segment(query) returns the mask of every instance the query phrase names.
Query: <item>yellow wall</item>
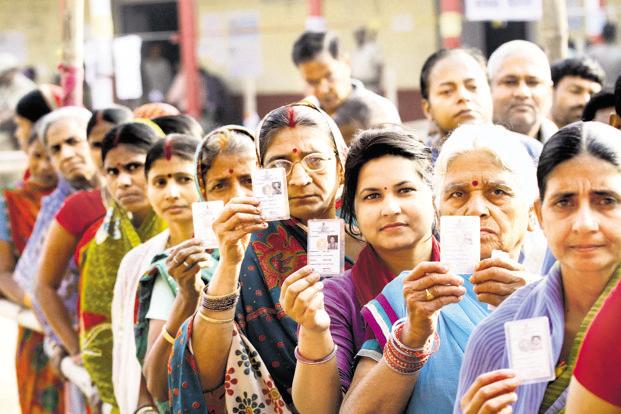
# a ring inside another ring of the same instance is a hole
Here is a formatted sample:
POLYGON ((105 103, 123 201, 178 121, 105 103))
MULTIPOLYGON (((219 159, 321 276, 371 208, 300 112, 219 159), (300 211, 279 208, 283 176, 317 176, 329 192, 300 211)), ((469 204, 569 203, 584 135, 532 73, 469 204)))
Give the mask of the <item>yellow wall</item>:
MULTIPOLYGON (((353 31, 361 25, 370 24, 378 25, 379 31, 378 42, 382 48, 386 64, 395 70, 398 89, 416 88, 418 84, 418 75, 424 59, 436 49, 435 28, 435 13, 433 7, 433 0, 392 0, 388 1, 358 0, 324 0, 323 10, 329 29, 339 33, 346 50, 354 50, 353 31), (412 30, 408 32, 396 32, 393 28, 393 19, 398 16, 407 21, 408 15, 412 23, 412 30)), ((201 37, 205 35, 208 29, 203 26, 201 16, 205 13, 222 13, 237 10, 259 10, 263 72, 257 79, 257 92, 262 93, 297 92, 302 91, 302 83, 291 61, 291 48, 298 35, 304 30, 307 11, 307 0, 238 0, 234 2, 227 0, 199 0, 199 29, 201 37)), ((226 76, 225 68, 215 62, 204 60, 203 63, 209 68, 226 76)), ((235 81, 233 87, 240 83, 235 81)))
POLYGON ((61 18, 58 0, 0 0, 0 32, 21 32, 25 34, 27 50, 26 54, 26 62, 19 62, 24 64, 36 66, 44 80, 48 80, 59 61, 61 48, 61 18))

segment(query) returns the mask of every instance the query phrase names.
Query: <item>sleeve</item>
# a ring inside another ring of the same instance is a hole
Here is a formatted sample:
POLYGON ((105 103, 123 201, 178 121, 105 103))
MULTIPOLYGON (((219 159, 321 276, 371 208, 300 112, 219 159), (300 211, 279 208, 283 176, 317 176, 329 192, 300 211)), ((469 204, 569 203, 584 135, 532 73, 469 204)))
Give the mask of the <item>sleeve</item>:
POLYGON ((175 300, 175 297, 167 283, 161 276, 157 276, 154 283, 151 301, 146 315, 146 319, 154 319, 167 321, 175 300))
POLYGON ((588 390, 600 398, 616 406, 621 406, 621 361, 617 358, 607 358, 603 355, 609 355, 611 351, 615 354, 621 353, 621 338, 618 334, 618 319, 621 314, 621 287, 617 286, 612 294, 608 298, 591 324, 582 345, 574 372, 576 379, 588 390))
POLYGON ((69 197, 63 204, 55 216, 56 221, 67 231, 74 236, 78 237, 82 234, 83 220, 84 215, 80 214, 77 208, 78 204, 78 193, 69 197))
POLYGON ((4 196, 0 194, 0 241, 12 242, 10 231, 10 225, 7 210, 6 202, 4 196))

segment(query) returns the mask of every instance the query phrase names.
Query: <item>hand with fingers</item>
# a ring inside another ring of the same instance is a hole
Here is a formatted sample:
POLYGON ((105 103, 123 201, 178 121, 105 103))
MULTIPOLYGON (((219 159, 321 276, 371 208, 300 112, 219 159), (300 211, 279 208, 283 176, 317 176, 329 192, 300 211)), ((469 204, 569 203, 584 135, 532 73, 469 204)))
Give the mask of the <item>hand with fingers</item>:
POLYGON ((480 375, 465 393, 460 402, 460 406, 464 414, 507 414, 513 412, 512 406, 517 400, 517 395, 515 392, 519 384, 518 380, 513 370, 504 369, 490 372, 480 375))
POLYGON ((306 266, 291 274, 286 278, 281 287, 280 300, 281 305, 286 314, 306 330, 317 333, 325 332, 330 326, 330 319, 324 307, 323 284, 319 274, 314 271, 310 266, 306 266))
POLYGON ((479 301, 495 306, 499 305, 515 291, 526 284, 527 280, 527 275, 522 265, 513 259, 500 257, 485 259, 479 262, 470 280, 474 287, 474 291, 477 295, 479 301))
POLYGON ((413 348, 422 348, 434 333, 436 320, 438 311, 446 305, 459 302, 466 291, 464 287, 462 278, 449 272, 447 267, 438 262, 421 262, 404 278, 403 289, 404 300, 407 307, 408 317, 404 325, 401 341, 407 346, 413 348))
POLYGON ((183 242, 173 248, 165 262, 168 272, 176 281, 179 287, 180 292, 196 291, 195 282, 196 275, 200 268, 210 264, 211 258, 201 240, 197 239, 191 239, 183 242))
POLYGON ((262 212, 257 199, 252 197, 237 197, 230 200, 226 205, 219 216, 213 223, 213 228, 219 240, 220 256, 221 261, 233 264, 241 263, 250 240, 250 236, 252 232, 264 230, 269 226, 261 214, 262 212))

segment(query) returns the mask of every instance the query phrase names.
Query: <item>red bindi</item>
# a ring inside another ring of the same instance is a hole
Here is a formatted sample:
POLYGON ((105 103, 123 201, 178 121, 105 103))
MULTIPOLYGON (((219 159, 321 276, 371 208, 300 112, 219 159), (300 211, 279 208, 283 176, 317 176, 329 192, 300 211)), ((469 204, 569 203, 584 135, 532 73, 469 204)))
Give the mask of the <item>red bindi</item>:
POLYGON ((477 185, 478 187, 478 181, 474 180, 473 182, 472 180, 472 186, 476 187, 477 185))
POLYGON ((227 170, 229 171, 229 174, 233 174, 234 172, 234 170, 232 169, 227 170))
POLYGON ((298 149, 297 148, 293 148, 292 151, 293 153, 297 153, 298 151, 298 149))

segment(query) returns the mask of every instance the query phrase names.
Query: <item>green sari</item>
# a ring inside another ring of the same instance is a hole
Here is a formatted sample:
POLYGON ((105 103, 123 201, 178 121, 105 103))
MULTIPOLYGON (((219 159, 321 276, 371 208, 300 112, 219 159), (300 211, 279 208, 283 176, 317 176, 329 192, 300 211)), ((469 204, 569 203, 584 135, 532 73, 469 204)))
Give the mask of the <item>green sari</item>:
POLYGON ((108 212, 95 237, 84 250, 82 262, 83 268, 80 292, 80 341, 83 363, 91 378, 97 387, 102 401, 112 405, 117 411, 112 382, 112 349, 111 306, 117 273, 121 260, 130 250, 158 234, 166 228, 165 222, 152 211, 138 229, 134 227, 129 216, 121 207, 115 204, 108 212))

